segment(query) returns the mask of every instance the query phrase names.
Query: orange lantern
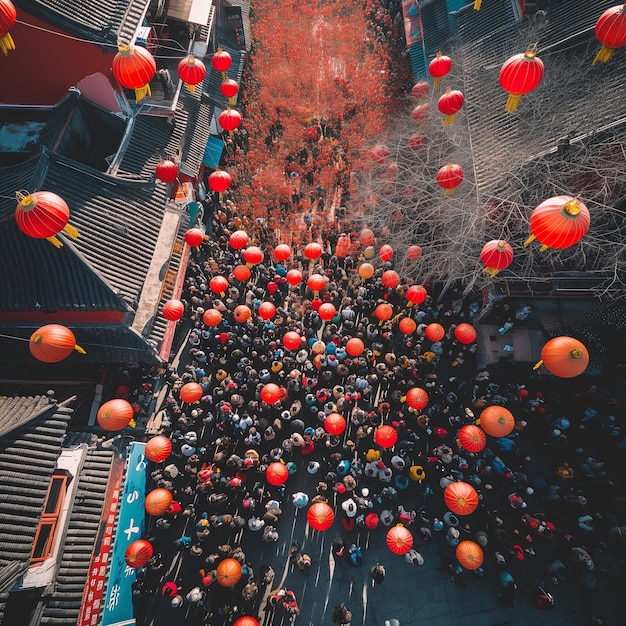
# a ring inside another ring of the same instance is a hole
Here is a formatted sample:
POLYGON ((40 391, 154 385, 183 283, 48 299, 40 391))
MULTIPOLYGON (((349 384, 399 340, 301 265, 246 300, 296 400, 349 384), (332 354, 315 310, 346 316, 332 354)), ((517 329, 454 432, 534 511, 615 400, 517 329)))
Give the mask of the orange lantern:
POLYGON ((209 280, 209 286, 212 292, 220 295, 223 297, 228 286, 228 281, 225 277, 221 276, 215 276, 209 280))
POLYGON ((246 305, 239 305, 234 309, 233 316, 237 323, 244 323, 248 321, 251 316, 251 312, 250 308, 246 305))
POLYGON ((425 330, 425 334, 426 338, 433 342, 440 341, 445 335, 445 329, 440 324, 432 323, 428 324, 425 330))
POLYGON ((227 72, 230 68, 232 64, 232 58, 230 54, 226 51, 221 48, 217 48, 219 49, 213 54, 212 61, 212 66, 214 70, 222 73, 227 72))
POLYGON ((485 266, 485 270, 493 277, 500 271, 507 268, 511 263, 513 259, 513 250, 510 244, 502 240, 492 240, 484 245, 480 254, 480 260, 485 266))
POLYGON ((440 52, 437 52, 435 58, 430 61, 428 68, 428 72, 434 79, 434 86, 436 87, 440 82, 442 78, 450 72, 452 65, 452 59, 449 57, 444 55, 440 52))
POLYGON ((395 428, 389 425, 382 425, 376 429, 375 433, 374 438, 377 444, 381 447, 385 449, 393 447, 397 442, 398 438, 398 434, 395 428))
POLYGON ((273 462, 268 465, 265 473, 266 479, 271 486, 279 486, 285 483, 289 476, 289 471, 286 465, 280 462, 273 462))
POLYGON ((282 392, 281 388, 277 384, 273 383, 268 383, 264 385, 261 391, 261 398, 266 404, 273 405, 281 400, 282 392))
POLYGON ((229 244, 233 249, 238 250, 243 248, 247 245, 248 241, 248 236, 246 232, 241 230, 238 230, 231 234, 229 238, 229 244))
POLYGON ((250 616, 243 616, 235 621, 234 626, 260 626, 258 620, 250 616))
POLYGON ((318 308, 318 313, 321 319, 325 321, 329 321, 333 319, 337 314, 335 306, 331 303, 324 303, 318 308))
POLYGON ((202 387, 199 383, 193 382, 189 382, 184 385, 180 390, 180 397, 181 401, 187 404, 192 404, 198 401, 203 397, 204 393, 202 387))
POLYGON ((456 557, 459 562, 465 569, 472 570, 478 569, 482 564, 484 560, 484 557, 482 549, 478 544, 472 541, 466 540, 459 543, 456 548, 456 557))
POLYGON ((302 275, 300 271, 294 269, 288 271, 286 277, 285 277, 289 285, 295 286, 301 283, 302 279, 302 275))
POLYGON ((278 244, 274 249, 273 253, 276 259, 280 261, 284 261, 288 259, 291 255, 291 251, 290 247, 286 244, 278 244))
POLYGON ((374 275, 375 271, 374 266, 369 263, 364 263, 359 266, 359 271, 358 269, 359 276, 365 280, 369 279, 374 275))
POLYGON ((381 324, 391 318, 393 313, 393 308, 391 304, 385 303, 380 303, 375 309, 373 313, 374 317, 378 319, 381 324))
POLYGON ((156 165, 155 172, 156 178, 160 181, 166 184, 170 184, 178 178, 179 173, 178 168, 174 162, 168 159, 161 159, 159 163, 156 165))
POLYGON ((448 485, 444 491, 444 502, 452 512, 458 515, 468 515, 474 512, 479 503, 478 494, 472 485, 461 481, 457 481, 448 485))
POLYGON ((409 317, 406 317, 399 321, 399 328, 400 332, 406 335, 411 335, 416 331, 417 325, 413 319, 409 317))
POLYGON ((417 121, 421 122, 428 118, 429 114, 430 116, 431 107, 428 103, 418 105, 413 109, 412 114, 412 118, 417 121))
POLYGON ((311 242, 305 246, 303 253, 306 258, 310 260, 315 260, 322 256, 323 251, 322 247, 319 243, 311 242))
POLYGON ((426 299, 428 295, 427 291, 423 286, 419 285, 413 285, 407 289, 406 294, 407 299, 411 305, 415 304, 419 304, 423 303, 426 299))
MULTIPOLYGON (((593 62, 593 66, 598 62, 608 63, 615 49, 623 47, 626 43, 626 4, 621 4, 608 9, 600 16, 595 25, 594 32, 597 39, 602 45, 593 62)), ((2 29, 0 25, 0 33, 2 29)))
POLYGON ((222 316, 221 312, 215 309, 207 309, 203 315, 203 321, 206 326, 210 327, 214 327, 219 325, 222 320, 222 316))
POLYGON ((226 558, 218 564, 216 571, 216 580, 221 586, 228 587, 234 586, 241 579, 242 573, 242 566, 235 558, 226 558))
POLYGON ((134 90, 136 102, 140 101, 147 96, 152 95, 149 84, 156 73, 156 63, 154 58, 150 52, 145 48, 140 46, 120 45, 118 48, 118 52, 113 59, 112 64, 113 73, 116 79, 124 88, 134 90))
POLYGON ((471 325, 467 323, 458 324, 454 330, 454 336, 456 340, 465 345, 473 343, 476 339, 477 335, 475 328, 471 325))
POLYGON ((10 0, 0 0, 0 50, 7 56, 8 52, 15 49, 14 42, 9 32, 16 22, 16 8, 10 0))
POLYGON ((416 261, 421 257, 422 251, 421 247, 417 245, 411 245, 407 250, 407 255, 408 259, 415 262, 416 261))
POLYGON ((485 408, 480 415, 479 424, 483 431, 489 435, 498 438, 505 437, 512 432, 515 424, 515 419, 511 412, 507 409, 500 406, 494 405, 485 408))
POLYGON ((217 170, 212 172, 208 178, 208 182, 209 186, 212 191, 220 194, 229 189, 232 183, 232 177, 227 171, 223 170, 217 170))
POLYGON ((125 551, 124 558, 125 561, 128 566, 134 569, 139 569, 145 566, 152 557, 153 553, 153 549, 152 545, 149 541, 142 539, 138 539, 129 544, 125 551))
POLYGON ((190 93, 194 93, 196 85, 200 84, 204 79, 206 75, 206 69, 203 62, 191 55, 184 58, 179 62, 177 70, 179 77, 187 87, 187 88, 190 93))
POLYGON ((458 90, 452 90, 449 86, 443 95, 439 98, 437 106, 439 111, 446 116, 442 125, 450 125, 454 123, 457 113, 462 107, 464 103, 464 96, 462 92, 458 90))
POLYGON ((250 279, 251 273, 250 268, 246 265, 241 264, 236 266, 233 270, 233 275, 239 282, 244 282, 250 279))
POLYGON ((340 435, 345 431, 346 427, 346 421, 344 417, 339 413, 333 412, 326 417, 324 421, 324 427, 327 433, 331 435, 340 435))
POLYGON ((501 87, 509 94, 505 108, 506 112, 512 112, 516 110, 522 95, 526 94, 534 90, 542 80, 544 72, 544 67, 543 63, 536 55, 535 50, 528 50, 524 53, 514 55, 505 62, 500 70, 499 79, 501 87))
POLYGON ((362 245, 366 247, 372 245, 375 239, 375 236, 372 230, 367 228, 361 230, 359 236, 359 240, 362 245))
POLYGON ((276 308, 274 304, 270 302, 263 302, 259 305, 258 312, 259 316, 264 320, 270 320, 275 316, 276 312, 276 308))
POLYGON ((134 410, 132 405, 126 400, 120 398, 116 398, 102 404, 97 413, 97 422, 105 431, 115 431, 123 429, 133 421, 134 415, 134 410))
POLYGON ((288 331, 283 337, 283 344, 287 350, 293 351, 299 349, 302 342, 302 338, 297 332, 293 331, 288 331))
POLYGON ((448 164, 439 169, 436 176, 437 183, 443 188, 445 195, 450 195, 454 190, 458 186, 463 182, 464 174, 463 168, 459 164, 448 163, 448 164))
POLYGON ((384 286, 390 289, 395 287, 400 283, 400 278, 398 274, 393 270, 386 270, 382 275, 381 279, 384 286))
POLYGON ((187 230, 184 237, 187 244, 191 247, 196 248, 202 244, 204 240, 204 234, 202 230, 198 228, 192 228, 187 230))
POLYGON ((181 300, 173 299, 168 300, 163 307, 162 312, 164 318, 169 321, 177 321, 181 319, 184 313, 184 305, 181 300))
POLYGON ((543 346, 541 354, 542 360, 533 369, 538 369, 542 363, 553 375, 564 378, 572 378, 577 376, 584 372, 588 365, 589 359, 589 355, 585 346, 579 341, 571 337, 561 336, 552 339, 543 346))
POLYGON ((477 453, 484 449, 486 445, 486 436, 484 432, 480 427, 473 424, 462 426, 458 433, 458 439, 461 446, 466 450, 472 453, 477 453))
POLYGON ((242 121, 242 116, 237 110, 233 109, 229 106, 227 110, 223 111, 219 116, 218 121, 219 125, 222 129, 231 133, 235 130, 241 125, 242 121))
POLYGON ((145 449, 145 455, 148 460, 155 463, 160 463, 166 460, 170 456, 172 449, 172 441, 167 437, 162 435, 158 435, 151 438, 147 443, 145 449))
POLYGON ((364 344, 362 340, 358 338, 352 338, 347 341, 346 346, 346 351, 350 356, 354 357, 358 357, 363 353, 364 349, 364 344))
POLYGON ((424 81, 420 81, 413 86, 411 91, 411 95, 416 99, 421 99, 427 96, 430 88, 428 82, 424 81))
POLYGON ((543 251, 549 247, 560 249, 566 248, 575 244, 586 234, 590 224, 590 217, 589 210, 579 199, 575 199, 569 196, 557 196, 543 202, 533 210, 530 219, 530 227, 532 234, 526 241, 525 247, 536 238, 542 245, 539 251, 543 251))
POLYGON ((420 410, 424 408, 428 405, 429 400, 427 392, 423 389, 419 387, 413 387, 407 390, 406 397, 406 402, 408 406, 415 410, 420 410))
POLYGON ((334 512, 328 503, 322 502, 317 502, 312 505, 307 512, 307 522, 313 529, 321 532, 328 530, 334 522, 335 517, 334 512))
POLYGON ((152 516, 160 516, 167 512, 173 500, 173 496, 171 492, 163 488, 158 488, 149 492, 146 496, 144 503, 144 507, 147 513, 152 516))
POLYGON ((264 254, 262 250, 255 246, 250 246, 244 250, 243 255, 244 259, 248 265, 256 265, 262 263, 264 258, 264 254))
POLYGON ((390 261, 394 253, 393 249, 390 245, 386 244, 380 247, 379 256, 382 262, 386 262, 390 261))
POLYGON ((312 274, 307 281, 307 286, 315 295, 324 288, 326 284, 325 278, 319 274, 312 274))
POLYGON ((81 354, 85 354, 84 349, 77 345, 74 333, 68 328, 64 326, 56 324, 49 324, 41 327, 30 336, 29 343, 29 348, 32 355, 38 360, 47 363, 54 363, 62 361, 66 358, 75 350, 81 354))
POLYGON ((405 526, 397 525, 397 526, 390 528, 386 536, 386 543, 389 550, 395 554, 403 555, 410 551, 413 546, 413 538, 409 530, 405 526))

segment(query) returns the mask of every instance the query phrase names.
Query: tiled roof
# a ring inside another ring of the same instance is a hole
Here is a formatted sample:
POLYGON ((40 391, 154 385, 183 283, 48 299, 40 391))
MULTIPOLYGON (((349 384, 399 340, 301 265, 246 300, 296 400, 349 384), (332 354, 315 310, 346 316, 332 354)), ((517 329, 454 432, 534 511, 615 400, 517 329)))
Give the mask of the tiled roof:
MULTIPOLYGON (((229 104, 228 98, 224 97, 220 91, 220 85, 222 82, 222 73, 216 71, 209 65, 208 80, 205 78, 203 90, 206 97, 218 107, 225 110, 229 104)), ((246 57, 245 51, 234 49, 227 46, 222 46, 222 49, 230 54, 232 59, 232 63, 231 67, 227 72, 228 78, 234 80, 240 85, 246 57)), ((236 104, 238 97, 238 93, 234 98, 236 104)))
POLYGON ((184 89, 180 95, 177 110, 182 110, 187 114, 188 120, 185 128, 181 158, 187 169, 195 175, 199 172, 210 131, 210 125, 213 109, 208 103, 202 102, 202 89, 196 89, 193 94, 184 89))
MULTIPOLYGON (((250 23, 250 12, 251 0, 225 0, 224 4, 232 6, 237 6, 241 8, 243 27, 245 42, 245 50, 249 51, 252 44, 252 33, 250 23)), ((223 23, 219 20, 218 23, 218 27, 223 35, 228 34, 224 29, 223 23)), ((218 40, 220 37, 220 32, 218 32, 218 40)), ((217 42, 223 44, 222 40, 217 42)))
POLYGON ((112 450, 99 450, 92 448, 87 451, 80 473, 74 501, 68 525, 53 593, 45 597, 40 623, 44 625, 63 624, 77 624, 84 591, 90 568, 92 554, 96 545, 113 457, 112 450))
MULTIPOLYGON (((47 397, 36 397, 0 398, 0 424, 14 419, 7 414, 17 412, 22 416, 22 427, 7 433, 0 440, 0 574, 10 568, 15 570, 15 579, 20 575, 20 568, 16 568, 16 563, 28 566, 38 522, 41 515, 51 477, 61 450, 61 445, 73 411, 66 403, 50 405, 47 397), (41 412, 47 403, 50 410, 41 412)), ((7 597, 3 593, 0 597, 0 624, 3 620, 7 597)), ((6 575, 2 592, 6 592, 11 585, 10 577, 6 575)))
POLYGON ((95 43, 107 43, 115 45, 119 42, 130 42, 145 15, 151 0, 109 0, 105 2, 101 0, 13 0, 16 7, 25 11, 73 35, 91 40, 95 43))

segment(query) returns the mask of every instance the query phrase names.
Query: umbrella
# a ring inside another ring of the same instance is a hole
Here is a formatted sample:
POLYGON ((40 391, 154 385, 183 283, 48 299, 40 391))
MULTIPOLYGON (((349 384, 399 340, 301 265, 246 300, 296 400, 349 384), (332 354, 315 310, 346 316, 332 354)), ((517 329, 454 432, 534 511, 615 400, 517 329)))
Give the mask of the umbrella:
POLYGON ((473 541, 466 540, 459 543, 456 548, 456 557, 460 564, 465 568, 469 570, 476 570, 482 565, 484 557, 481 547, 473 541))
POLYGON ((469 515, 475 510, 479 502, 478 496, 476 490, 468 483, 458 481, 447 486, 444 491, 444 500, 449 509, 454 513, 458 515, 469 515))
POLYGON ((162 488, 158 488, 149 492, 146 496, 144 504, 146 512, 150 515, 157 516, 164 514, 168 509, 173 499, 172 493, 166 489, 162 488))
POLYGON ((141 568, 152 558, 153 550, 151 543, 148 540, 140 539, 129 544, 125 552, 124 558, 127 565, 132 568, 137 569, 141 568))
POLYGON ((269 484, 275 486, 279 486, 286 482, 289 475, 289 470, 287 466, 283 463, 278 462, 274 462, 269 465, 266 471, 266 478, 269 484))
POLYGON ((407 553, 413 547, 413 537, 407 528, 401 525, 397 525, 387 531, 386 542, 388 547, 394 554, 403 555, 407 553))
POLYGON ((393 447, 396 443, 398 439, 398 435, 396 430, 392 426, 386 425, 381 425, 375 432, 375 439, 377 444, 383 448, 388 448, 393 447))
POLYGON ((482 411, 479 421, 481 428, 489 435, 496 437, 504 437, 511 433, 515 424, 514 418, 511 412, 507 409, 498 405, 494 405, 486 408, 482 411))
POLYGON ((325 531, 329 529, 333 524, 335 515, 333 509, 327 503, 321 502, 312 504, 307 513, 307 520, 309 524, 314 530, 325 531))
POLYGON ((458 439, 461 446, 469 452, 474 453, 479 452, 485 448, 486 444, 486 436, 483 430, 476 425, 470 424, 471 425, 466 425, 461 428, 458 433, 458 439))
POLYGON ((216 579, 219 584, 225 587, 232 587, 239 581, 242 575, 242 566, 238 561, 232 558, 226 558, 218 564, 216 572, 216 579))

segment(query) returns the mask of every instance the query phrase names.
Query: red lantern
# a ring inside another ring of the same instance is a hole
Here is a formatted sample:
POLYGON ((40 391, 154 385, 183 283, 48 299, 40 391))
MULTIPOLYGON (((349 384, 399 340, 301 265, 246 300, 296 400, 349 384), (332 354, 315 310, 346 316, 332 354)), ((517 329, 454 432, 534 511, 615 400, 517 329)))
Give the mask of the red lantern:
POLYGON ((322 275, 318 274, 312 274, 307 281, 307 287, 316 294, 325 287, 326 283, 325 279, 322 275))
POLYGON ((7 56, 8 52, 15 49, 14 42, 9 32, 16 22, 16 8, 10 0, 0 0, 0 50, 7 56))
POLYGON ((425 136, 419 133, 415 133, 408 138, 408 145, 412 150, 416 151, 425 146, 426 146, 427 142, 425 136))
POLYGON ((237 323, 244 323, 248 321, 251 316, 251 312, 250 308, 246 305, 239 305, 234 309, 233 316, 237 323))
POLYGON ((123 429, 130 424, 134 417, 134 410, 132 405, 126 400, 120 398, 116 398, 102 404, 97 413, 97 422, 105 431, 115 431, 123 429))
POLYGON ((415 262, 416 261, 421 257, 422 251, 421 247, 417 245, 411 245, 407 250, 407 255, 408 259, 415 262))
POLYGON ((333 412, 326 417, 324 421, 324 427, 327 433, 331 435, 340 435, 345 431, 346 427, 346 421, 344 417, 339 413, 333 412))
POLYGON ((369 151, 369 155, 372 161, 373 161, 377 164, 385 164, 386 161, 390 154, 390 153, 386 145, 381 144, 377 144, 369 151))
POLYGON ((374 235, 373 231, 367 228, 361 230, 359 236, 359 240, 362 246, 369 246, 373 244, 375 239, 375 235, 374 235))
POLYGON ((250 246, 243 251, 243 257, 247 264, 252 265, 256 265, 262 263, 264 258, 264 254, 261 249, 255 246, 250 246))
POLYGON ((283 344, 287 350, 293 351, 299 349, 302 342, 302 338, 297 332, 293 331, 288 331, 283 337, 283 344))
POLYGON ((15 216, 18 226, 23 233, 30 237, 38 239, 46 239, 59 249, 64 244, 55 236, 63 230, 71 239, 76 239, 79 234, 76 228, 68 224, 70 213, 68 205, 60 196, 48 191, 39 191, 31 194, 26 191, 20 191, 15 194, 19 202, 16 208, 15 216))
POLYGON ((129 567, 135 569, 139 569, 145 566, 152 557, 153 553, 153 548, 151 543, 148 540, 138 539, 129 544, 125 551, 124 560, 129 567))
POLYGON ((587 367, 589 360, 589 355, 585 346, 579 341, 571 337, 562 336, 551 339, 543 346, 541 354, 542 360, 533 368, 536 369, 543 363, 550 372, 558 377, 567 378, 573 378, 584 372, 587 367))
POLYGON ((158 435, 151 438, 147 443, 145 449, 145 455, 148 460, 155 463, 160 463, 166 460, 170 455, 172 451, 172 441, 167 437, 162 435, 158 435))
POLYGON ((216 580, 222 587, 231 587, 237 584, 241 578, 243 572, 241 564, 235 558, 226 558, 218 564, 216 571, 216 580))
POLYGON ((273 405, 280 401, 282 395, 282 391, 280 387, 274 383, 268 383, 264 385, 261 391, 261 398, 266 404, 273 405))
POLYGON ((436 323, 428 324, 425 330, 425 334, 426 338, 433 342, 440 341, 445 336, 445 332, 444 327, 436 323))
POLYGON ((429 104, 425 103, 425 104, 418 105, 413 109, 412 114, 412 118, 416 121, 421 122, 427 119, 430 114, 431 108, 429 104))
POLYGON ((204 312, 203 317, 203 321, 206 326, 210 327, 214 327, 219 325, 222 320, 222 316, 221 312, 215 309, 209 309, 204 312))
POLYGON ((204 240, 204 233, 198 228, 190 228, 185 234, 185 242, 191 247, 197 247, 201 245, 204 240))
POLYGON ((452 65, 452 59, 449 57, 444 55, 440 52, 437 52, 435 58, 430 61, 428 68, 428 72, 434 79, 434 86, 436 87, 440 82, 442 78, 450 72, 452 65))
POLYGON ((259 305, 258 312, 259 316, 264 320, 270 320, 275 316, 276 312, 276 308, 274 304, 270 302, 263 302, 259 305))
POLYGON ((509 410, 501 406, 493 405, 484 409, 480 415, 479 422, 480 426, 484 432, 491 436, 499 438, 505 437, 512 432, 515 422, 513 415, 509 410))
POLYGON ((307 522, 313 529, 322 532, 327 530, 333 525, 335 516, 334 512, 330 505, 324 502, 319 502, 312 504, 307 513, 307 522))
POLYGON ((233 626, 260 626, 258 620, 250 616, 244 616, 238 619, 237 619, 233 626))
POLYGON ((212 292, 220 295, 223 297, 228 286, 228 281, 225 277, 221 276, 216 276, 211 278, 209 282, 209 286, 212 292))
POLYGON ((279 486, 285 483, 289 476, 289 471, 287 467, 284 463, 274 462, 269 464, 265 473, 267 482, 273 486, 279 486))
POLYGON ((199 383, 193 382, 189 382, 184 385, 180 390, 180 400, 187 404, 192 404, 198 401, 203 397, 204 393, 202 387, 199 383))
POLYGON ((465 569, 472 570, 478 569, 482 564, 484 560, 484 555, 480 545, 472 541, 466 540, 459 543, 456 548, 456 556, 458 561, 465 569))
POLYGON ((306 258, 310 260, 316 260, 322 255, 323 251, 321 245, 315 242, 311 242, 305 246, 303 253, 306 258))
POLYGON ((412 387, 407 391, 406 396, 406 402, 408 406, 415 410, 419 410, 423 409, 428 405, 429 399, 427 392, 423 389, 418 387, 412 387))
POLYGON ((398 525, 388 530, 386 537, 386 543, 389 550, 395 554, 403 555, 410 551, 413 546, 413 538, 409 530, 404 526, 398 525))
POLYGON ((400 332, 406 335, 411 335, 416 331, 417 325, 413 319, 409 317, 406 317, 399 321, 399 328, 400 332))
POLYGON ((438 170, 436 178, 437 182, 445 191, 445 195, 450 195, 456 187, 462 183, 464 177, 464 173, 463 169, 460 165, 449 163, 438 170))
POLYGON ((169 321, 177 321, 181 319, 184 313, 184 304, 180 300, 172 299, 165 303, 162 311, 163 317, 169 321))
POLYGON ((374 438, 377 444, 381 447, 386 449, 393 447, 396 443, 398 439, 398 434, 395 428, 389 425, 382 425, 376 429, 374 438))
POLYGON ((393 311, 393 306, 387 303, 380 303, 375 309, 373 313, 374 317, 381 323, 388 320, 392 317, 393 311))
POLYGON ((238 250, 243 248, 247 245, 248 241, 248 236, 246 232, 241 230, 238 230, 231 234, 229 238, 229 244, 233 249, 238 250))
POLYGON ((350 240, 346 235, 341 235, 338 239, 336 245, 335 252, 335 256, 341 259, 345 258, 348 254, 350 250, 350 240))
POLYGON ((239 86, 235 80, 228 78, 220 83, 220 91, 223 96, 230 99, 234 98, 237 94, 239 90, 239 86))
POLYGON ((526 246, 536 238, 542 245, 539 251, 543 251, 549 247, 560 249, 566 248, 575 244, 586 234, 590 224, 590 217, 589 210, 580 200, 567 196, 557 196, 543 202, 533 210, 530 219, 530 227, 532 234, 526 241, 524 245, 526 246))
POLYGON ((500 84, 503 89, 510 94, 505 107, 506 112, 512 112, 516 110, 522 95, 526 94, 534 90, 542 80, 544 72, 544 66, 542 61, 535 55, 535 51, 528 50, 524 53, 514 55, 505 62, 500 71, 499 78, 500 84))
POLYGON ((295 269, 287 271, 286 279, 289 285, 295 286, 301 283, 302 279, 302 275, 300 271, 295 269))
POLYGON ((195 86, 201 83, 204 79, 206 75, 206 69, 203 62, 190 55, 179 62, 177 69, 179 77, 187 87, 187 88, 191 94, 195 91, 195 86))
POLYGON ((364 344, 362 340, 358 338, 352 338, 347 341, 346 346, 346 351, 350 356, 354 357, 358 357, 363 353, 364 349, 364 344))
POLYGON ((318 310, 318 313, 321 319, 325 321, 329 321, 334 318, 337 312, 335 306, 331 303, 323 303, 318 310))
MULTIPOLYGON (((626 43, 626 4, 621 4, 608 9, 598 18, 594 31, 597 40, 603 45, 593 61, 593 66, 598 62, 608 63, 615 49, 623 47, 626 43)), ((3 30, 0 24, 0 33, 3 30)))
POLYGON ((170 184, 175 181, 178 177, 178 168, 174 162, 170 160, 161 159, 159 163, 156 166, 155 170, 156 178, 160 181, 166 184, 170 184))
POLYGON ((382 262, 386 262, 390 261, 394 253, 393 249, 390 245, 386 244, 380 247, 379 256, 382 262))
POLYGON ((211 190, 217 193, 221 193, 227 190, 231 186, 232 182, 232 178, 230 174, 226 171, 222 170, 216 170, 209 175, 208 182, 209 186, 211 190))
POLYGON ((452 512, 458 515, 469 515, 476 509, 479 503, 478 495, 473 486, 468 483, 459 481, 449 484, 444 491, 444 502, 452 512))
POLYGON ((271 296, 272 295, 278 290, 278 284, 274 281, 269 281, 267 284, 267 289, 271 296))
POLYGON ((242 117, 240 113, 228 106, 228 109, 224 111, 219 115, 218 121, 220 127, 226 131, 232 132, 240 126, 242 122, 242 117))
POLYGON ((213 54, 212 60, 212 65, 213 69, 219 72, 226 72, 231 67, 232 63, 232 58, 230 54, 226 51, 220 48, 213 54))
POLYGON ((151 491, 147 494, 144 502, 144 506, 147 513, 152 516, 160 516, 167 512, 173 500, 173 496, 171 492, 163 488, 158 488, 151 491))
POLYGON ((492 240, 484 245, 480 254, 480 260, 485 266, 485 271, 494 276, 500 271, 507 268, 511 263, 513 259, 513 250, 510 244, 502 240, 492 240))
POLYGON ((54 363, 62 361, 66 358, 75 350, 81 354, 85 354, 84 350, 76 344, 76 339, 74 333, 67 327, 57 324, 49 324, 41 327, 30 336, 29 343, 29 348, 31 353, 37 360, 47 363, 54 363))
POLYGON ((384 286, 390 289, 395 287, 400 283, 400 278, 398 274, 393 270, 388 270, 383 273, 381 279, 384 286))
POLYGON ((458 439, 461 446, 470 453, 477 453, 484 449, 486 445, 486 436, 484 432, 480 427, 473 424, 462 426, 458 433, 458 439))
POLYGON ((477 334, 475 328, 471 325, 467 323, 458 324, 454 330, 454 336, 460 343, 465 344, 469 344, 473 343, 476 339, 477 334))
POLYGON ((413 285, 407 289, 406 294, 407 299, 410 304, 420 304, 424 302, 427 298, 428 294, 426 290, 423 286, 419 285, 413 285))
POLYGON ((447 116, 444 120, 443 125, 450 125, 454 123, 457 114, 464 104, 464 96, 462 92, 458 90, 453 90, 448 87, 445 93, 439 98, 437 106, 439 111, 447 116))
POLYGON ((113 59, 112 64, 112 70, 116 79, 124 88, 134 90, 136 102, 138 102, 147 96, 152 95, 149 84, 156 73, 156 63, 154 57, 146 48, 139 46, 122 45, 118 47, 118 52, 113 59))
POLYGON ((250 268, 246 265, 237 265, 233 270, 233 276, 242 283, 250 279, 251 273, 250 268))
POLYGON ((420 81, 413 86, 411 91, 411 95, 416 99, 420 99, 428 96, 429 86, 428 82, 424 81, 420 81))
POLYGON ((284 261, 288 259, 291 255, 291 251, 290 247, 286 244, 278 244, 274 249, 273 253, 276 259, 280 261, 284 261))

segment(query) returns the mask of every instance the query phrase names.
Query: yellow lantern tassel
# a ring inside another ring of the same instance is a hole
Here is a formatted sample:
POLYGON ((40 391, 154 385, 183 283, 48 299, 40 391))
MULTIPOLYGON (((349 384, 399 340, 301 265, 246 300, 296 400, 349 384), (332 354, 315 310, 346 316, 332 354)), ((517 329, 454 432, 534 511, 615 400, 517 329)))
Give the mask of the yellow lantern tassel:
POLYGON ((533 235, 532 235, 523 243, 524 247, 527 247, 531 242, 535 240, 535 236, 533 235))
POLYGON ((67 236, 74 240, 78 238, 79 234, 79 232, 77 228, 69 224, 66 224, 62 230, 66 233, 67 236))
POLYGON ((6 57, 9 51, 15 50, 15 46, 14 42, 10 33, 6 33, 0 37, 0 49, 6 57))
POLYGON ((135 419, 131 419, 128 425, 129 426, 132 428, 134 428, 136 427, 136 423, 135 419))
POLYGON ((481 8, 482 0, 475 0, 474 3, 474 10, 478 11, 481 8))
POLYGON ((542 252, 549 248, 549 246, 544 244, 539 248, 540 253, 541 252, 542 252))
POLYGON ((498 274, 500 270, 495 268, 493 268, 485 267, 484 270, 485 271, 492 277, 493 277, 498 274))
POLYGON ((195 85, 186 84, 186 86, 187 90, 191 93, 194 93, 195 89, 195 85))
POLYGON ((454 192, 454 188, 447 188, 449 189, 445 189, 444 194, 445 195, 447 196, 453 193, 454 192))
POLYGON ((592 64, 592 66, 599 62, 608 63, 612 56, 614 51, 614 49, 606 47, 607 46, 602 46, 595 58, 592 64))
POLYGON ((533 370, 537 370, 543 364, 543 360, 541 360, 533 366, 533 370))
POLYGON ((506 106, 505 107, 505 111, 510 112, 514 112, 517 108, 521 99, 521 94, 510 94, 507 100, 506 106))
POLYGON ((55 236, 50 236, 52 237, 47 237, 46 240, 48 241, 57 248, 63 247, 64 244, 55 236))
POLYGON ((80 354, 86 354, 86 352, 82 347, 77 344, 74 346, 74 350, 78 352, 80 354))
POLYGON ((148 96, 151 96, 151 90, 149 84, 147 84, 139 88, 135 89, 135 98, 136 102, 138 102, 148 96))
POLYGON ((456 112, 455 114, 447 115, 444 120, 443 122, 443 126, 451 125, 455 122, 456 116, 456 112))
POLYGON ((221 72, 222 78, 223 80, 227 80, 228 79, 227 72, 223 71, 221 72))
POLYGON ((442 77, 435 77, 434 80, 434 87, 437 87, 441 81, 442 79, 442 77))

